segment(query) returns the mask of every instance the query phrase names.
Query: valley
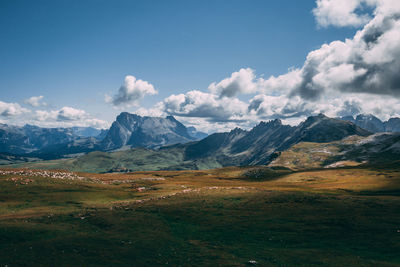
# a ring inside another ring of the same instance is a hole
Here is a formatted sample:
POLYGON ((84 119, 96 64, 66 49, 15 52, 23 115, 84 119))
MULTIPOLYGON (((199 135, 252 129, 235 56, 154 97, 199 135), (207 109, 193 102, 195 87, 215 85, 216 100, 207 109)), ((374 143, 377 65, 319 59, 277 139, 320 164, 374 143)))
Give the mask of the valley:
POLYGON ((400 266, 398 251, 400 243, 399 213, 400 205, 400 164, 388 166, 353 167, 299 171, 278 168, 272 169, 264 167, 231 167, 219 169, 195 171, 165 171, 99 174, 15 169, 3 169, 0 173, 0 187, 2 198, 0 205, 0 254, 1 264, 10 266, 21 265, 132 265, 213 266, 217 265, 242 266, 254 265, 265 266, 313 266, 317 265, 332 266, 400 266))
MULTIPOLYGON (((396 132, 384 132, 368 131, 347 120, 330 118, 322 114, 311 116, 297 126, 284 125, 280 120, 261 122, 250 130, 234 129, 229 132, 215 133, 198 140, 194 138, 202 134, 181 124, 172 117, 162 118, 142 117, 123 112, 101 140, 96 137, 79 137, 68 135, 73 142, 49 145, 31 154, 16 155, 5 153, 1 155, 0 183, 0 264, 11 266, 37 265, 66 266, 74 265, 91 266, 105 265, 150 266, 168 265, 181 266, 400 266, 399 250, 400 246, 400 134, 396 132)), ((64 135, 66 130, 57 129, 56 133, 64 135)))

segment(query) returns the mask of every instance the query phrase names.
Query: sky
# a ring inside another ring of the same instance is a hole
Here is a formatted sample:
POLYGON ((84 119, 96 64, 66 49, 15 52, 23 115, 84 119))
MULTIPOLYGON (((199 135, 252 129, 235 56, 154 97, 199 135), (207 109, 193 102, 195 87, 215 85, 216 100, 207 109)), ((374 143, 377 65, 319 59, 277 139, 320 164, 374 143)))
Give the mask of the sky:
POLYGON ((107 128, 121 111, 151 116, 163 116, 172 115, 182 122, 207 132, 224 131, 237 127, 250 128, 260 121, 279 118, 285 123, 296 124, 308 116, 320 113, 333 117, 371 113, 384 120, 400 115, 400 0, 285 0, 273 1, 255 0, 181 1, 169 0, 129 1, 73 0, 43 1, 2 0, 0 6, 0 123, 22 125, 27 123, 47 127, 91 126, 98 128, 107 128))

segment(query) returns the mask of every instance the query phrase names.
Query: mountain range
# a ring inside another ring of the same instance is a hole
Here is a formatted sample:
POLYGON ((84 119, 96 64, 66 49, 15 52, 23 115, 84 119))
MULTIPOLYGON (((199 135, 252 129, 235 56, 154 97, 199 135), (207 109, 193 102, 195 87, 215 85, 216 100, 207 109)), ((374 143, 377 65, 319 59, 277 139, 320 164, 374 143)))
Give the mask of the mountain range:
MULTIPOLYGON (((155 170, 205 169, 226 166, 261 165, 269 164, 277 158, 281 152, 291 148, 295 145, 304 142, 326 143, 341 140, 349 136, 367 137, 373 133, 359 127, 352 122, 326 117, 323 113, 316 116, 312 116, 297 126, 284 125, 280 120, 272 120, 268 122, 262 122, 249 131, 237 128, 229 132, 212 134, 201 140, 167 145, 155 149, 140 147, 112 152, 93 151, 77 158, 58 161, 52 161, 47 164, 40 162, 41 168, 45 167, 56 168, 64 168, 76 171, 101 172, 155 170)), ((124 143, 117 143, 120 148, 125 144, 132 144, 129 140, 132 134, 119 126, 123 122, 127 122, 126 117, 118 121, 115 133, 110 130, 108 136, 119 133, 118 129, 123 129, 130 134, 124 136, 124 143)), ((179 124, 172 123, 172 129, 178 132, 179 124)), ((176 121, 170 117, 163 120, 176 121)), ((122 116, 127 116, 132 119, 131 114, 122 116)), ((103 139, 99 144, 105 144, 103 139)))
POLYGON ((193 160, 211 158, 215 159, 221 166, 238 165, 261 165, 269 163, 274 156, 274 152, 286 150, 293 145, 302 142, 328 142, 342 139, 351 135, 367 136, 371 134, 370 132, 361 128, 350 122, 326 117, 325 115, 321 114, 317 116, 312 116, 297 126, 283 125, 281 121, 278 119, 267 122, 262 122, 249 131, 246 131, 238 128, 226 133, 219 133, 213 134, 197 142, 191 143, 185 145, 185 160, 193 160))
POLYGON ((141 116, 124 112, 116 117, 116 119, 110 128, 101 130, 90 127, 50 128, 42 128, 37 126, 27 125, 21 127, 3 124, 0 124, 0 153, 22 156, 35 157, 46 159, 58 158, 74 154, 85 153, 93 151, 107 151, 140 147, 153 148, 157 148, 161 146, 179 143, 185 143, 203 138, 208 135, 198 131, 193 127, 187 128, 172 116, 165 117, 167 118, 141 116))
POLYGON ((69 143, 79 139, 91 137, 96 137, 100 135, 101 131, 97 129, 89 127, 56 128, 43 128, 31 125, 26 125, 22 127, 0 124, 0 152, 15 154, 28 154, 32 152, 40 150, 44 148, 58 144, 69 143))
MULTIPOLYGON (((72 170, 97 171, 178 169, 201 169, 225 166, 262 165, 270 164, 299 144, 309 143, 318 144, 337 142, 337 144, 351 136, 365 138, 382 129, 396 131, 398 118, 383 122, 371 115, 360 115, 351 121, 351 117, 339 118, 329 118, 322 114, 311 116, 297 126, 285 125, 278 119, 260 123, 250 130, 234 129, 229 132, 217 133, 209 135, 199 132, 193 127, 187 127, 171 116, 165 118, 141 116, 124 112, 119 115, 108 130, 97 130, 81 128, 42 128, 28 125, 21 127, 1 125, 0 130, 0 147, 2 154, 2 163, 10 163, 36 160, 40 158, 45 160, 70 157, 75 157, 65 162, 58 168, 68 168, 72 170)), ((356 149, 353 147, 345 153, 356 149)), ((52 166, 58 165, 51 162, 52 166)))
POLYGON ((360 114, 355 117, 351 116, 346 116, 341 118, 342 120, 346 120, 354 123, 358 126, 369 131, 374 133, 383 132, 400 132, 400 118, 391 118, 387 121, 382 121, 378 118, 370 114, 364 115, 366 114, 360 114))

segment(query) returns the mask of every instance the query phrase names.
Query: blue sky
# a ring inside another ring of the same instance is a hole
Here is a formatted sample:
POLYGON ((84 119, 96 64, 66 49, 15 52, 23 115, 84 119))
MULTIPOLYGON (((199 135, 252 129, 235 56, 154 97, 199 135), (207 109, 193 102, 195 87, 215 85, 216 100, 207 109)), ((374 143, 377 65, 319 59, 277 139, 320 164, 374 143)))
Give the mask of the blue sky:
MULTIPOLYGON (((269 1, 258 0, 244 1, 102 1, 26 1, 2 0, 0 4, 0 100, 5 103, 18 103, 23 109, 52 111, 67 107, 83 110, 95 118, 111 122, 121 110, 133 112, 139 108, 150 109, 157 103, 174 94, 184 94, 191 90, 207 91, 212 81, 217 83, 243 68, 251 68, 256 76, 266 78, 287 73, 289 68, 301 68, 309 52, 320 48, 322 44, 353 37, 357 29, 363 26, 337 27, 320 27, 312 11, 317 6, 314 0, 297 1, 291 0, 269 1), (134 105, 119 107, 105 102, 105 95, 114 96, 128 74, 152 84, 159 94, 145 96, 134 105), (46 106, 28 107, 24 101, 33 96, 42 96, 46 106)), ((257 93, 239 95, 239 100, 250 101, 257 93)), ((182 119, 188 118, 185 113, 182 119)))

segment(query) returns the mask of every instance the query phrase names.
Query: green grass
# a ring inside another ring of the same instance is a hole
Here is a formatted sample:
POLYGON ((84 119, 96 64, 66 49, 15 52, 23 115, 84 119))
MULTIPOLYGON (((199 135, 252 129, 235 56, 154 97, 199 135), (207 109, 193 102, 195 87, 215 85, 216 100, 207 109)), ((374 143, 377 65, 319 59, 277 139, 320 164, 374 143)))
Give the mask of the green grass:
POLYGON ((255 260, 261 266, 400 266, 400 197, 400 175, 397 170, 347 169, 291 173, 285 176, 263 181, 245 180, 242 175, 246 168, 225 168, 220 170, 176 172, 143 172, 120 175, 111 174, 88 175, 108 183, 57 180, 38 177, 32 177, 34 181, 26 185, 17 185, 8 179, 13 176, 0 176, 0 265, 17 266, 71 266, 157 266, 161 265, 178 266, 247 266, 250 260, 255 260), (182 190, 182 186, 199 190, 164 198, 159 196, 182 190), (134 189, 142 185, 150 190, 141 193, 134 189), (142 177, 164 177, 166 180, 149 180, 142 177), (111 181, 131 179, 128 183, 114 183, 111 181), (134 200, 154 198, 137 204, 134 200), (305 176, 312 179, 299 183, 305 176), (366 180, 360 188, 360 179, 366 180))
POLYGON ((77 158, 40 161, 34 162, 11 164, 6 166, 14 168, 50 169, 63 169, 73 171, 97 173, 109 172, 140 171, 172 170, 207 169, 222 167, 215 159, 210 158, 186 161, 184 159, 184 151, 179 147, 174 147, 167 149, 162 149, 157 151, 149 149, 141 148, 131 149, 123 151, 111 152, 103 152, 97 151, 86 154, 77 158))

